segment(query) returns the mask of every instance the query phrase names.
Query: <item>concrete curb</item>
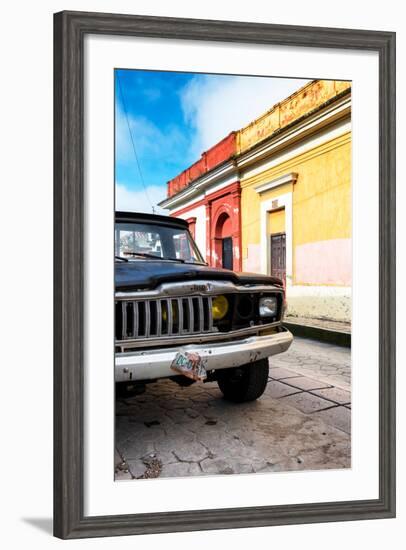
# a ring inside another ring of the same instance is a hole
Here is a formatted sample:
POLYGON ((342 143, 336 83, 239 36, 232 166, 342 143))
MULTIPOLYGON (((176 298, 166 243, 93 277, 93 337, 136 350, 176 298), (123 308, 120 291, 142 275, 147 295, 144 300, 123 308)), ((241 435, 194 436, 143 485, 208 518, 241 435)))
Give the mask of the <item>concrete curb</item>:
POLYGON ((351 333, 338 331, 309 325, 305 325, 287 322, 283 322, 283 324, 287 329, 291 331, 293 335, 305 338, 312 339, 344 347, 351 348, 351 333))

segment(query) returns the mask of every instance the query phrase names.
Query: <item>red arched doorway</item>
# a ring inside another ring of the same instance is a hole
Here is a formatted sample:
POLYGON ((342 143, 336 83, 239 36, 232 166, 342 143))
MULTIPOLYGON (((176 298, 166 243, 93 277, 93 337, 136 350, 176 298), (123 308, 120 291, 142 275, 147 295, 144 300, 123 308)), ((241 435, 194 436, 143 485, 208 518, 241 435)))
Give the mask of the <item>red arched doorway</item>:
POLYGON ((216 265, 229 269, 233 269, 233 237, 232 220, 226 211, 220 214, 217 220, 215 228, 215 241, 216 265))
POLYGON ((239 182, 235 182, 217 191, 212 193, 206 197, 206 234, 207 244, 206 255, 209 265, 219 267, 223 266, 228 267, 236 271, 241 271, 241 240, 240 199, 240 186, 239 182))

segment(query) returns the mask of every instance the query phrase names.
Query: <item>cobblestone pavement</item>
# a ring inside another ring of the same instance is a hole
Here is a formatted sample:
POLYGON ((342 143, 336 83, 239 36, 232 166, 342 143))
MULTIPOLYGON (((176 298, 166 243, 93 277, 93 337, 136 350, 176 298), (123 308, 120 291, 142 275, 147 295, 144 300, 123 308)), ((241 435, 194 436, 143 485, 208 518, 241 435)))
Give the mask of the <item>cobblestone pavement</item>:
POLYGON ((216 383, 198 384, 183 388, 166 379, 147 386, 146 394, 116 402, 116 480, 126 479, 263 472, 336 468, 350 467, 350 350, 343 348, 296 337, 288 352, 271 358, 269 383, 263 396, 253 403, 235 404, 225 401, 216 383))
POLYGON ((302 375, 312 377, 338 387, 344 390, 350 391, 351 379, 351 353, 349 349, 342 347, 303 338, 295 337, 293 342, 287 353, 274 356, 271 361, 271 367, 279 367, 291 369, 302 375))

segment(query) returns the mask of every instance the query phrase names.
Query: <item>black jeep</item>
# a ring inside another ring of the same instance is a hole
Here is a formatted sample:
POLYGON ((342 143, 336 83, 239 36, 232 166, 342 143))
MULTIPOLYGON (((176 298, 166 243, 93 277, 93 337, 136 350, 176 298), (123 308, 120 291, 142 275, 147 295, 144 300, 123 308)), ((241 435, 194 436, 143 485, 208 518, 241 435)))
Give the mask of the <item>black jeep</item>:
POLYGON ((265 391, 268 377, 268 357, 286 351, 292 342, 292 335, 282 324, 284 308, 284 290, 280 280, 263 274, 237 273, 227 269, 208 267, 189 232, 187 222, 179 218, 137 213, 116 212, 115 235, 115 378, 118 395, 126 395, 142 391, 146 383, 169 377, 183 386, 198 381, 216 380, 225 398, 235 402, 255 400, 265 391))

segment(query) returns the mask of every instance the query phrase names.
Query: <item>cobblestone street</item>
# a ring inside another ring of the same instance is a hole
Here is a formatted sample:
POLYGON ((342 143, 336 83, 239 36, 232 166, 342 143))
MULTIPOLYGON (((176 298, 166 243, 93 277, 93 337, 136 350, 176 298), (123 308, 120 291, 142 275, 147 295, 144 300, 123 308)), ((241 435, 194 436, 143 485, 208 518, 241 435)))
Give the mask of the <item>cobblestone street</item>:
POLYGON ((148 385, 145 393, 130 399, 118 400, 116 408, 116 480, 143 478, 263 472, 336 468, 346 468, 351 466, 350 432, 351 428, 350 365, 350 349, 296 337, 288 352, 271 358, 268 384, 265 394, 256 402, 236 404, 225 401, 215 382, 205 384, 199 383, 183 388, 168 380, 148 385))

